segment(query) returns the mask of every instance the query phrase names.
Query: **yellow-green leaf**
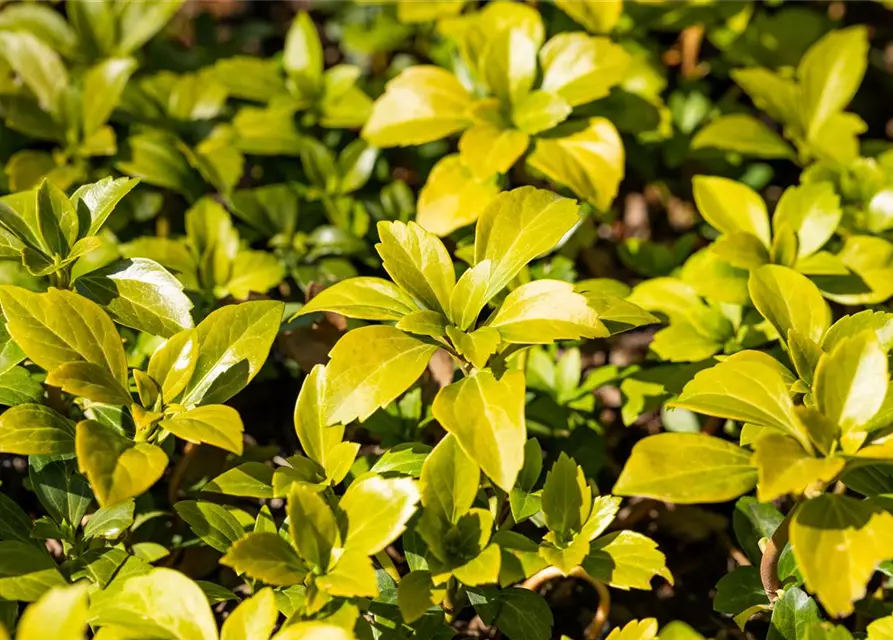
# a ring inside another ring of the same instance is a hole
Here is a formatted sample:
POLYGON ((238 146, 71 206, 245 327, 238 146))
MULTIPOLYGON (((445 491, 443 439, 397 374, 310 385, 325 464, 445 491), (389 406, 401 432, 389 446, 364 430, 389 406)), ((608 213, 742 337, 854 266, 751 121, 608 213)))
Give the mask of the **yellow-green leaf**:
POLYGON ((399 286, 413 298, 430 309, 445 311, 449 309, 449 298, 456 281, 454 268, 448 252, 439 238, 415 223, 390 222, 382 221, 377 226, 380 241, 375 247, 383 261, 383 267, 395 282, 399 286))
POLYGON ((45 383, 54 386, 59 387, 64 391, 78 397, 83 397, 95 402, 129 406, 133 401, 129 392, 105 368, 90 362, 81 362, 66 363, 49 372, 45 383))
POLYGON ((756 483, 757 475, 749 460, 749 452, 734 444, 716 437, 698 433, 663 433, 647 437, 636 444, 611 493, 626 496, 642 496, 682 504, 724 502, 738 497, 750 491, 756 483))
POLYGON ((508 285, 529 261, 553 248, 579 220, 579 207, 573 200, 561 197, 549 191, 527 186, 499 194, 482 214, 476 228, 474 251, 474 263, 479 264, 486 260, 491 262, 491 275, 487 298, 491 298, 508 285))
POLYGON ((768 502, 790 494, 800 496, 810 487, 818 483, 828 483, 842 471, 846 460, 837 456, 818 458, 805 451, 801 445, 792 438, 776 433, 765 433, 760 435, 755 443, 755 452, 752 458, 752 463, 758 470, 757 494, 760 501, 768 502))
POLYGON ((526 428, 524 414, 525 377, 521 371, 508 371, 498 381, 490 370, 481 370, 440 390, 433 403, 433 415, 447 431, 454 435, 464 451, 487 475, 497 486, 507 492, 511 490, 523 464, 526 439, 526 428))
POLYGON ((650 590, 652 577, 661 576, 672 584, 674 579, 666 566, 666 559, 653 540, 637 532, 624 530, 610 534, 593 542, 590 549, 590 554, 584 559, 582 566, 589 575, 608 584, 614 588, 650 590))
POLYGON ((549 136, 538 138, 534 151, 527 159, 528 165, 554 182, 567 187, 577 195, 603 211, 608 210, 616 195, 625 171, 625 154, 621 138, 613 123, 604 118, 596 117, 588 120, 568 122, 552 130, 549 136))
POLYGON ((234 408, 224 405, 205 405, 175 415, 160 422, 159 426, 179 437, 193 443, 205 443, 241 455, 243 448, 242 436, 244 428, 240 415, 234 408))
POLYGON ((794 150, 782 137, 762 121, 748 114, 729 114, 718 117, 701 129, 693 138, 691 144, 691 149, 713 148, 766 158, 795 158, 794 150))
POLYGON ((613 30, 620 18, 623 8, 623 0, 601 0, 595 3, 588 0, 555 0, 556 5, 578 23, 585 27, 590 33, 607 33, 613 30))
MULTIPOLYGON (((482 180, 508 171, 529 146, 529 135, 515 129, 506 128, 487 122, 480 122, 464 132, 459 141, 460 160, 475 178, 482 180)), ((465 218, 465 211, 458 211, 465 218)), ((428 184, 433 180, 429 175, 428 184)))
POLYGON ((316 365, 301 386, 294 412, 294 420, 295 430, 302 448, 307 456, 328 471, 334 461, 331 452, 342 442, 344 427, 339 425, 327 426, 325 413, 326 379, 326 368, 322 365, 316 365))
POLYGON ((818 409, 830 420, 841 428, 844 433, 862 428, 882 407, 889 383, 889 368, 886 354, 880 345, 875 332, 868 330, 838 342, 832 351, 823 355, 819 360, 814 379, 814 396, 818 409))
POLYGON ((171 337, 154 352, 150 358, 147 371, 148 375, 161 386, 162 394, 165 402, 169 403, 175 400, 187 385, 192 377, 198 358, 198 343, 195 330, 187 330, 178 333, 171 337))
POLYGON ((262 640, 267 640, 272 633, 279 615, 273 590, 269 588, 264 588, 240 603, 225 620, 221 629, 220 640, 249 640, 255 638, 262 640))
POLYGON ((88 479, 100 506, 109 506, 141 494, 147 490, 161 477, 168 463, 168 458, 160 447, 146 443, 135 443, 125 438, 113 429, 91 420, 79 422, 76 428, 75 443, 79 467, 88 479))
POLYGON ((893 558, 893 539, 889 535, 893 522, 893 515, 869 502, 848 496, 825 494, 801 504, 795 512, 790 525, 790 541, 798 567, 802 573, 807 588, 815 594, 831 616, 842 617, 852 614, 854 601, 862 598, 866 591, 866 585, 880 562, 893 558))
POLYGON ((789 268, 777 265, 765 265, 751 272, 748 287, 754 306, 776 329, 780 335, 786 337, 789 330, 795 330, 801 335, 816 343, 820 343, 824 334, 831 325, 831 310, 816 286, 804 276, 789 268))
POLYGON ((16 637, 20 640, 83 640, 87 624, 87 585, 83 582, 75 585, 55 587, 46 592, 39 600, 27 608, 18 624, 16 637))
POLYGON ((408 314, 418 310, 410 297, 401 289, 391 282, 380 278, 370 277, 356 277, 339 282, 323 290, 299 310, 296 316, 322 311, 339 313, 348 317, 369 320, 398 320, 408 314))
POLYGON ((291 544, 274 532, 253 532, 247 534, 231 546, 225 556, 221 558, 220 563, 231 568, 238 573, 243 573, 252 578, 274 586, 288 586, 302 583, 307 571, 291 544))
POLYGON ((472 96, 452 73, 438 67, 427 65, 418 65, 407 68, 387 84, 385 93, 375 102, 372 112, 362 132, 363 139, 377 147, 416 145, 437 140, 466 128, 470 122, 466 113, 472 102, 472 96))
POLYGON ((347 533, 344 542, 344 548, 367 555, 372 555, 380 551, 400 536, 405 529, 406 523, 415 512, 420 496, 416 482, 410 478, 400 477, 385 478, 375 475, 370 475, 355 481, 350 485, 339 503, 339 508, 345 513, 347 520, 347 533))
POLYGON ((124 629, 129 633, 137 632, 144 637, 168 638, 172 640, 214 640, 218 639, 216 623, 206 596, 198 585, 182 573, 168 568, 154 568, 149 573, 127 578, 115 592, 114 597, 102 599, 100 603, 90 608, 90 623, 96 625, 124 629))
POLYGON ((419 378, 437 347, 406 334, 394 327, 382 325, 362 327, 349 332, 340 339, 330 353, 330 360, 326 372, 325 416, 327 424, 346 424, 356 419, 363 421, 379 408, 387 405, 419 378))
POLYGON ((10 334, 31 360, 49 372, 69 362, 90 362, 104 369, 123 386, 127 380, 127 365, 121 340, 115 327, 108 315, 95 303, 75 293, 51 288, 45 293, 36 293, 17 287, 7 285, 0 287, 0 301, 10 334))
POLYGON ((693 180, 693 189, 694 197, 699 213, 714 228, 721 233, 746 232, 756 236, 767 248, 770 244, 770 226, 768 213, 765 204, 760 196, 748 186, 730 179, 712 176, 695 176, 693 180))
POLYGON ((340 536, 334 513, 318 492, 307 486, 295 482, 288 493, 287 511, 290 534, 300 557, 312 568, 325 572, 328 568, 333 548, 339 544, 340 536))
POLYGON ((623 81, 631 62, 631 57, 621 46, 611 42, 608 38, 588 36, 582 32, 558 34, 546 42, 539 54, 543 72, 542 90, 554 92, 566 100, 568 104, 574 107, 588 103, 608 95, 610 89, 623 81))
POLYGON ((461 448, 456 437, 448 433, 430 453, 423 464, 419 484, 422 504, 427 511, 435 511, 448 522, 454 523, 471 508, 478 490, 480 475, 480 468, 461 448))
POLYGON ((0 417, 0 452, 22 455, 61 455, 73 453, 75 449, 75 428, 73 423, 49 407, 37 404, 22 404, 7 409, 0 417))
POLYGON ((503 340, 510 343, 531 344, 548 344, 557 340, 602 337, 606 337, 611 334, 600 321, 597 312, 588 305, 587 297, 575 292, 572 284, 556 280, 537 280, 522 285, 510 292, 488 326, 498 330, 503 340))
POLYGON ((448 316, 460 330, 465 331, 474 326, 481 310, 486 303, 488 298, 489 285, 493 275, 493 265, 491 261, 485 260, 464 272, 457 283, 451 294, 448 316))
POLYGON ((439 236, 444 236, 459 228, 474 222, 499 191, 496 175, 492 173, 481 176, 476 175, 464 162, 460 155, 453 154, 442 157, 431 171, 426 183, 420 192, 417 205, 417 222, 421 227, 439 236))

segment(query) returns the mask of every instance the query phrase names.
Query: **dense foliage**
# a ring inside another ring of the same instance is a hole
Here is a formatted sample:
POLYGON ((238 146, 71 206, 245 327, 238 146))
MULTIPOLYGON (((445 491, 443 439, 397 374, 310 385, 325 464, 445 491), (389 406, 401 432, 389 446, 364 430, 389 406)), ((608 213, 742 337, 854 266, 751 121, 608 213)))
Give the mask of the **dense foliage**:
POLYGON ((54 3, 0 3, 0 638, 79 640, 446 640, 453 638, 664 640, 747 637, 777 640, 893 638, 893 386, 890 381, 893 316, 893 155, 884 97, 892 67, 888 11, 882 3, 424 1, 313 3, 92 0, 54 3))

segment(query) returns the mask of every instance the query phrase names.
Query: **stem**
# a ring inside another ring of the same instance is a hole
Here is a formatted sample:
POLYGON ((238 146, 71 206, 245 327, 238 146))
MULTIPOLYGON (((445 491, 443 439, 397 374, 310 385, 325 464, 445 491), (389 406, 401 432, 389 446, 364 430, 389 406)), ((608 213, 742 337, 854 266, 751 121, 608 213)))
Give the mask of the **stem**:
POLYGON ((610 610, 611 602, 610 594, 605 584, 595 579, 578 566, 565 575, 555 567, 548 567, 538 572, 523 582, 520 587, 535 591, 547 582, 556 579, 574 578, 583 580, 591 585, 598 592, 599 602, 593 619, 584 632, 584 640, 597 640, 601 634, 603 627, 607 621, 610 610))
POLYGON ((782 587, 782 583, 778 576, 778 565, 781 554, 789 539, 789 523, 793 509, 785 518, 770 538, 763 553, 760 565, 760 575, 762 584, 770 603, 774 603, 778 598, 778 592, 782 587))

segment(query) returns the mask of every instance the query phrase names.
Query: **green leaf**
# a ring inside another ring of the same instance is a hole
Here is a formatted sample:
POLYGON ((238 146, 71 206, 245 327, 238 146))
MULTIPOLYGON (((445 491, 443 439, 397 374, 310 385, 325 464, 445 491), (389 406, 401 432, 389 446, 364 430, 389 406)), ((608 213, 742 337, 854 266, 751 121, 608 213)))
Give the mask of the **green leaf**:
POLYGON ((401 289, 389 281, 372 277, 357 277, 339 282, 325 289, 309 301, 295 316, 299 316, 314 312, 325 311, 339 313, 348 317, 369 320, 398 320, 405 316, 418 310, 410 297, 401 289))
POLYGON ((753 271, 750 276, 748 287, 754 306, 774 326, 781 336, 787 336, 788 331, 792 330, 818 344, 831 324, 831 313, 818 288, 809 280, 795 271, 786 267, 775 265, 765 265, 753 271))
POLYGON ((389 222, 382 221, 377 225, 380 241, 375 247, 382 259, 384 268, 397 285, 417 301, 432 310, 448 311, 449 307, 450 295, 455 285, 455 272, 449 254, 443 244, 438 238, 415 223, 389 222))
POLYGON ((805 629, 821 620, 818 605, 803 590, 795 586, 784 588, 783 593, 775 603, 771 619, 771 625, 768 636, 768 640, 795 640, 805 636, 805 629))
POLYGON ((197 332, 193 330, 185 330, 174 335, 161 345, 150 357, 147 372, 149 376, 159 384, 165 401, 170 402, 176 399, 187 386, 193 375, 199 355, 197 332))
POLYGON ((539 55, 543 71, 542 90, 557 93, 573 108, 607 96, 611 88, 619 84, 624 80, 632 60, 629 54, 619 45, 611 42, 608 38, 592 37, 580 32, 558 34, 545 43, 539 55))
POLYGON ((15 541, 0 541, 0 566, 4 567, 0 573, 0 595, 4 600, 34 602, 50 589, 54 587, 66 586, 66 580, 59 571, 55 561, 46 551, 31 544, 15 541))
MULTIPOLYGON (((451 154, 440 159, 430 172, 427 181, 419 194, 416 219, 419 225, 428 231, 439 236, 444 236, 475 221, 500 190, 496 175, 492 171, 484 175, 475 174, 474 163, 467 165, 465 159, 469 151, 467 145, 461 142, 474 130, 469 130, 460 141, 460 148, 463 152, 462 156, 451 154)), ((486 153, 496 153, 494 149, 489 148, 485 150, 476 149, 476 163, 486 159, 486 153)), ((517 150, 518 156, 526 147, 526 135, 523 149, 517 150)))
POLYGON ((355 636, 350 631, 336 625, 325 622, 314 622, 299 622, 287 627, 275 635, 272 640, 355 640, 355 636))
POLYGON ((135 443, 125 438, 113 429, 91 420, 85 420, 77 424, 75 440, 79 468, 87 477, 100 505, 106 507, 140 495, 151 487, 162 475, 169 460, 160 447, 146 443, 135 443))
POLYGON ((133 402, 131 395, 104 367, 88 362, 72 362, 60 366, 51 371, 46 379, 46 383, 60 388, 64 391, 78 397, 83 397, 95 402, 128 406, 133 402))
POLYGON ((222 553, 226 552, 234 543, 242 538, 244 530, 237 519, 224 507, 214 503, 202 501, 183 500, 174 503, 174 509, 179 516, 204 543, 222 553))
POLYGON ((524 419, 524 374, 519 371, 508 371, 498 381, 490 370, 480 370, 467 377, 440 390, 434 401, 432 409, 435 418, 450 433, 455 436, 459 444, 465 452, 497 486, 507 492, 511 490, 523 465, 526 436, 526 427, 524 419))
MULTIPOLYGON (((404 621, 410 624, 422 617, 431 607, 439 604, 439 598, 433 584, 430 572, 426 571, 412 571, 403 577, 398 585, 397 598, 399 608, 404 621)), ((444 592, 440 592, 441 597, 444 592)))
POLYGON ((244 431, 244 426, 238 412, 231 407, 224 405, 204 405, 175 415, 160 422, 159 426, 164 429, 183 439, 197 444, 204 443, 241 455, 243 450, 242 435, 244 431))
POLYGON ((318 89, 321 81, 324 65, 322 45, 313 21, 306 11, 300 11, 294 20, 287 34, 283 54, 282 63, 286 73, 293 78, 302 94, 312 98, 318 89))
POLYGON ((562 452, 547 474, 542 494, 542 509, 545 523, 550 532, 555 533, 559 540, 567 540, 574 534, 578 533, 591 508, 591 491, 581 469, 566 453, 562 452))
POLYGON ((48 180, 44 180, 36 190, 37 206, 37 217, 39 234, 45 247, 51 256, 67 256, 78 236, 79 220, 76 212, 69 199, 64 192, 48 180))
POLYGON ((410 336, 391 326, 367 326, 349 332, 340 339, 330 353, 330 359, 326 373, 327 384, 324 405, 327 424, 341 423, 346 424, 356 419, 362 422, 376 410, 389 404, 419 378, 437 347, 410 336))
POLYGON ((273 497, 272 483, 274 470, 268 465, 258 462, 245 462, 226 471, 216 477, 202 487, 202 491, 218 493, 230 496, 259 498, 260 499, 268 499, 273 497))
POLYGON ((0 493, 0 540, 16 540, 23 542, 31 543, 35 540, 30 537, 32 526, 31 519, 15 501, 4 493, 0 493))
POLYGON ((291 537, 299 554, 308 566, 323 573, 328 569, 333 548, 340 542, 340 536, 334 512, 317 491, 295 482, 288 493, 287 512, 291 537))
POLYGON ((17 627, 16 637, 20 640, 40 640, 51 637, 55 640, 82 640, 87 627, 87 586, 83 584, 54 587, 42 595, 40 599, 24 611, 17 627))
POLYGON ((45 293, 33 293, 22 288, 5 285, 0 288, 0 301, 10 334, 31 360, 46 370, 51 371, 61 365, 72 362, 89 362, 100 366, 123 385, 127 379, 127 365, 121 340, 111 320, 96 304, 72 292, 52 288, 45 293))
POLYGON ((42 401, 44 396, 44 387, 24 367, 16 366, 0 375, 0 405, 11 406, 28 403, 37 403, 42 401))
POLYGON ((127 578, 115 592, 115 597, 103 599, 99 605, 94 604, 90 610, 90 623, 98 626, 133 630, 144 636, 167 638, 174 640, 217 640, 216 623, 207 599, 199 586, 185 575, 175 570, 164 568, 154 568, 148 574, 127 578))
POLYGON ((613 30, 620 18, 623 9, 622 0, 605 0, 595 3, 584 0, 556 0, 555 4, 575 21, 583 26, 591 33, 607 33, 613 30))
POLYGON ((466 114, 472 102, 472 97, 455 76, 447 71, 438 67, 426 65, 417 65, 404 70, 386 85, 386 91, 375 103, 371 114, 363 129, 362 138, 376 147, 416 145, 437 140, 464 129, 471 123, 466 114))
POLYGON ((893 541, 886 533, 893 524, 893 515, 867 501, 863 501, 847 496, 826 494, 803 503, 797 507, 790 525, 790 540, 797 563, 808 589, 816 594, 820 602, 832 616, 843 617, 852 613, 854 601, 865 596, 866 584, 881 561, 893 558, 893 541))
POLYGON ((115 539, 131 526, 134 521, 134 501, 130 500, 108 507, 99 509, 91 515, 83 531, 84 539, 99 537, 109 539, 115 539))
POLYGON ((765 158, 780 158, 793 159, 795 155, 793 150, 780 135, 759 119, 747 114, 729 114, 718 117, 701 129, 691 140, 691 149, 712 148, 765 158))
POLYGON ((872 331, 865 331, 852 337, 840 340, 831 352, 822 356, 815 371, 814 394, 818 409, 830 420, 841 427, 845 433, 862 428, 881 409, 889 382, 889 371, 886 353, 879 344, 876 333, 872 331))
POLYGON ((59 56, 46 44, 30 33, 22 31, 3 31, 0 35, 0 57, 4 58, 20 80, 37 99, 41 110, 55 114, 60 110, 60 99, 68 84, 68 76, 65 66, 59 56))
POLYGON ((208 404, 224 402, 246 386, 257 373, 265 361, 273 341, 278 333, 283 313, 283 303, 276 301, 252 301, 223 307, 209 314, 195 329, 195 338, 198 344, 198 356, 192 376, 184 391, 181 403, 185 405, 208 404))
POLYGON ((758 567, 746 566, 737 568, 720 579, 717 584, 717 590, 713 605, 716 611, 731 615, 736 615, 752 607, 759 605, 769 605, 769 600, 763 587, 758 567))
POLYGON ((752 463, 758 470, 757 494, 761 502, 768 502, 790 494, 801 495, 812 486, 822 487, 831 481, 843 470, 846 460, 837 456, 818 458, 807 453, 800 444, 791 438, 775 433, 764 433, 757 438, 752 463))
POLYGON ((610 335, 608 329, 600 322, 598 313, 588 305, 587 297, 575 292, 572 284, 556 280, 538 280, 522 285, 510 292, 488 326, 497 329, 505 342, 525 344, 548 344, 557 340, 603 337, 610 335))
POLYGON ((39 404, 22 404, 10 408, 0 416, 0 451, 20 455, 59 455, 70 454, 75 451, 75 424, 50 408, 39 404))
POLYGON ((75 287, 80 294, 100 304, 120 324, 158 336, 169 337, 180 331, 194 327, 190 311, 194 305, 184 293, 182 283, 159 264, 145 258, 132 258, 113 263, 79 278, 75 282, 75 287))
POLYGON ((338 447, 342 442, 344 430, 342 426, 327 426, 325 412, 326 382, 326 368, 321 365, 316 365, 304 382, 299 393, 294 412, 294 420, 295 430, 302 448, 307 456, 324 468, 330 477, 338 460, 338 447))
POLYGON ((515 587, 499 591, 486 589, 483 601, 476 596, 472 602, 486 624, 494 624, 507 636, 515 640, 550 640, 553 621, 552 612, 544 599, 536 593, 519 587, 515 587))
POLYGON ((426 511, 434 511, 445 520, 454 523, 471 508, 478 490, 480 478, 480 470, 477 465, 461 448, 456 437, 448 433, 438 444, 428 456, 423 465, 419 482, 421 501, 426 511))
POLYGON ((350 485, 339 503, 339 507, 347 517, 347 532, 343 545, 345 549, 366 555, 372 555, 382 550, 399 537, 405 529, 406 523, 415 512, 420 497, 419 490, 414 480, 407 478, 384 478, 372 475, 356 480, 350 485))
POLYGON ((768 248, 770 244, 770 228, 768 212, 762 198, 748 186, 726 178, 710 176, 695 176, 693 180, 693 189, 695 201, 700 214, 711 226, 721 233, 731 233, 742 231, 755 236, 768 248))
POLYGON ((252 532, 244 536, 231 546, 225 556, 221 558, 220 563, 231 568, 238 573, 274 586, 302 584, 306 571, 292 545, 277 533, 271 532, 252 532))
POLYGON ((491 273, 487 296, 488 300, 505 288, 530 261, 553 248, 579 221, 579 207, 573 200, 560 197, 548 191, 527 186, 499 194, 481 215, 475 231, 474 264, 479 264, 488 259, 491 263, 491 273))
POLYGON ((537 140, 533 153, 528 156, 527 162, 530 167, 555 183, 565 186, 600 210, 607 211, 616 195, 625 170, 625 156, 621 138, 615 126, 605 118, 596 117, 586 120, 569 122, 559 126, 537 140))
POLYGON ((619 531, 598 539, 591 543, 589 555, 582 562, 583 569, 591 576, 616 588, 651 590, 651 579, 660 575, 672 584, 674 579, 666 567, 664 554, 659 551, 655 542, 642 534, 631 531, 619 531))
POLYGON ((802 428, 794 413, 794 407, 789 391, 789 385, 794 383, 793 376, 777 360, 761 352, 745 351, 729 357, 715 366, 700 372, 686 385, 676 401, 670 407, 678 407, 705 414, 760 425, 773 427, 803 442, 805 438, 802 428))
POLYGON ((126 54, 136 50, 143 46, 171 20, 183 4, 183 0, 160 0, 149 4, 127 4, 120 8, 119 17, 119 37, 117 47, 119 53, 126 54))
POLYGON ((105 124, 120 101, 122 93, 130 77, 137 67, 136 61, 131 58, 108 58, 87 70, 83 79, 83 129, 85 137, 98 130, 105 124))
POLYGON ((242 601, 225 620, 221 628, 220 640, 245 640, 250 638, 267 639, 271 636, 279 615, 273 590, 269 588, 264 588, 242 601))
POLYGON ((41 456, 30 456, 29 461, 29 481, 35 494, 50 516, 57 522, 65 522, 74 528, 80 523, 91 504, 93 496, 87 480, 75 470, 73 461, 47 459, 41 456))
POLYGON ((839 196, 835 192, 832 185, 826 181, 787 188, 778 203, 772 221, 775 232, 787 227, 795 231, 798 239, 798 257, 802 258, 812 255, 822 248, 833 236, 840 222, 842 215, 839 196))
POLYGON ((802 89, 802 117, 808 138, 812 141, 830 117, 844 108, 853 98, 863 78, 867 65, 868 43, 867 30, 861 25, 828 33, 811 47, 800 61, 797 71, 802 89))
POLYGON ((662 433, 647 437, 636 444, 611 493, 624 496, 642 496, 681 504, 725 502, 750 491, 757 482, 756 471, 749 462, 749 452, 724 440, 704 434, 682 433, 662 433))

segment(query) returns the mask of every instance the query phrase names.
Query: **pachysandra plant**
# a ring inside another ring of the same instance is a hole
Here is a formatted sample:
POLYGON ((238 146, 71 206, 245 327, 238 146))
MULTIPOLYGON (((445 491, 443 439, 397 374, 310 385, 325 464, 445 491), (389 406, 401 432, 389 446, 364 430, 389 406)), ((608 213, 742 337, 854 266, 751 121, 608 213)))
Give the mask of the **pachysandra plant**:
POLYGON ((892 418, 889 407, 889 330, 893 315, 867 310, 832 323, 832 314, 819 289, 803 276, 785 266, 765 265, 751 272, 749 286, 754 306, 777 331, 786 356, 781 360, 759 351, 744 350, 695 375, 671 406, 742 423, 738 445, 706 434, 665 433, 647 438, 637 445, 613 491, 621 495, 644 495, 680 503, 728 501, 747 493, 755 486, 761 503, 791 495, 797 503, 770 533, 771 541, 763 551, 761 571, 741 571, 730 574, 725 588, 734 589, 755 581, 766 588, 765 600, 752 606, 767 609, 783 589, 804 585, 833 617, 851 614, 854 602, 865 595, 866 584, 879 563, 893 558, 893 548, 885 533, 893 523, 893 516, 866 479, 871 469, 889 464, 886 434, 892 418), (778 561, 788 543, 800 572, 782 583, 778 561), (837 485, 864 495, 863 499, 832 490, 837 485), (791 291, 790 299, 779 295, 779 291, 791 291))
POLYGON ((377 100, 363 129, 363 138, 377 147, 418 145, 461 132, 458 154, 447 155, 437 163, 420 194, 418 221, 426 229, 441 236, 475 221, 499 191, 498 176, 507 172, 535 143, 526 161, 529 167, 601 209, 609 208, 623 175, 624 150, 618 132, 606 118, 569 119, 574 108, 605 97, 613 86, 620 83, 629 64, 629 54, 606 38, 579 33, 562 33, 545 42, 545 30, 539 13, 528 6, 497 1, 476 12, 440 20, 438 29, 457 46, 463 66, 454 72, 430 65, 409 68, 388 83, 385 94, 377 100), (533 88, 541 68, 543 78, 538 89, 533 88))
POLYGON ((769 158, 789 158, 805 164, 814 159, 846 164, 859 156, 858 135, 865 132, 867 125, 858 115, 845 111, 860 85, 867 66, 868 38, 864 27, 856 26, 829 33, 812 45, 800 61, 794 76, 765 68, 734 69, 730 74, 758 108, 782 125, 784 137, 795 144, 796 152, 771 128, 757 118, 744 114, 722 115, 700 131, 691 143, 694 148, 710 147, 769 158))

